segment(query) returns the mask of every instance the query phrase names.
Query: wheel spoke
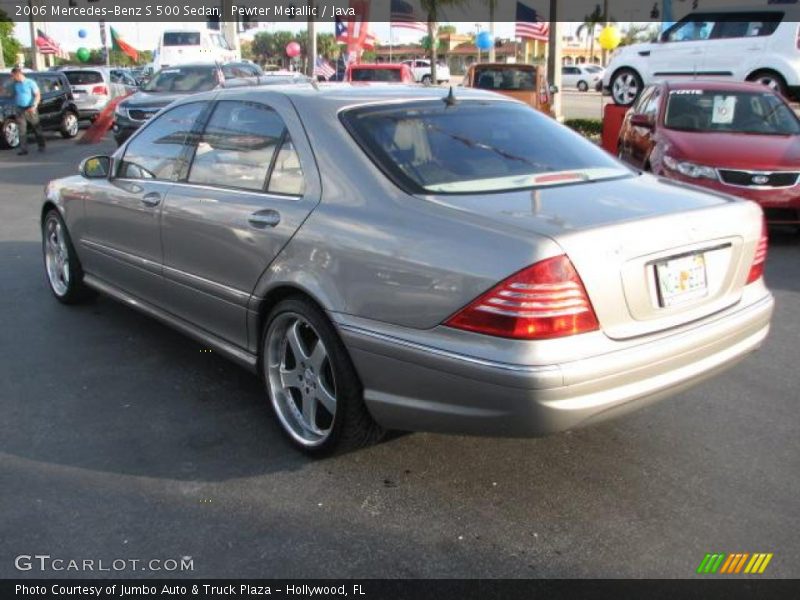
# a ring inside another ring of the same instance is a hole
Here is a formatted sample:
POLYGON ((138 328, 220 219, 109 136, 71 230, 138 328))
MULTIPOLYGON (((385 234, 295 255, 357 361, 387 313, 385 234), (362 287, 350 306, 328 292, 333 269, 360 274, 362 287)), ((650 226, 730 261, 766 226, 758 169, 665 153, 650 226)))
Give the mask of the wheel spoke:
POLYGON ((313 395, 304 395, 302 401, 302 408, 303 420, 306 427, 313 432, 319 434, 321 433, 316 425, 316 416, 318 401, 313 395))
POLYGON ((326 385, 320 380, 319 384, 317 387, 317 398, 320 402, 331 415, 335 414, 336 408, 336 397, 328 390, 326 385))
POLYGON ((327 357, 327 353, 323 343, 319 338, 309 359, 310 364, 317 375, 321 375, 324 362, 327 357))
POLYGON ((299 368, 295 367, 294 369, 289 370, 282 366, 280 368, 280 376, 283 387, 287 389, 292 388, 296 388, 298 389, 302 387, 302 382, 301 378, 302 372, 299 368))
POLYGON ((294 354, 294 358, 298 361, 305 361, 309 360, 309 353, 304 349, 304 344, 299 332, 300 322, 296 320, 289 328, 286 334, 286 338, 291 349, 294 354))

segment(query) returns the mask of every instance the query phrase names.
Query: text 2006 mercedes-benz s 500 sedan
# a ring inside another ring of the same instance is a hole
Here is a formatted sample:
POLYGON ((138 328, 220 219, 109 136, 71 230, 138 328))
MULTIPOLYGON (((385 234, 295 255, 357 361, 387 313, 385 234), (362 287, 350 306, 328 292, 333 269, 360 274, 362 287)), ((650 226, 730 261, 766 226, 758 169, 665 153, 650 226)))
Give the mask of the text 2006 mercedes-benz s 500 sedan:
POLYGON ((261 375, 279 423, 295 444, 314 455, 372 442, 388 429, 512 436, 542 435, 615 416, 684 389, 724 370, 759 346, 767 334, 774 302, 761 277, 768 244, 759 205, 634 172, 553 120, 516 101, 487 92, 403 86, 354 86, 342 84, 236 89, 193 95, 164 109, 110 157, 92 157, 82 162, 80 174, 49 183, 41 217, 46 275, 55 297, 68 305, 96 289, 164 321, 261 375))

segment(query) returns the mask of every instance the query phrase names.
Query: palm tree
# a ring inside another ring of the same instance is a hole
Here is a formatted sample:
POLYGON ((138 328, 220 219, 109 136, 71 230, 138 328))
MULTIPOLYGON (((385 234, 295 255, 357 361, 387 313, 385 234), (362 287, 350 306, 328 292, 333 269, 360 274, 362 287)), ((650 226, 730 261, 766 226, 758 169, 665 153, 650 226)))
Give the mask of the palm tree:
POLYGON ((592 13, 585 16, 584 21, 578 28, 576 33, 579 38, 584 31, 588 35, 589 51, 589 63, 593 62, 594 53, 595 31, 598 26, 606 21, 605 15, 602 14, 602 9, 598 3, 592 13))
MULTIPOLYGON (((448 6, 464 5, 469 0, 420 0, 420 6, 425 12, 427 16, 428 35, 430 40, 436 40, 439 7, 448 6)), ((431 76, 431 81, 434 86, 437 82, 436 64, 438 59, 438 43, 431 43, 430 48, 431 76)))

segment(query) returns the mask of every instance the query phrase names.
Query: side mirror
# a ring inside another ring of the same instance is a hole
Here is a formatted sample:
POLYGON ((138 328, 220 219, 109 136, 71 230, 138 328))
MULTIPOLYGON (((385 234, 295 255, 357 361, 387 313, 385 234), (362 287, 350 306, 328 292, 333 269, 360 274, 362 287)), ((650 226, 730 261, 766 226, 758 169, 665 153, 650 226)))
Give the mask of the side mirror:
POLYGON ((654 127, 654 122, 652 118, 647 115, 643 114, 632 114, 630 121, 631 126, 637 127, 641 127, 652 130, 654 127))
POLYGON ((663 31, 658 37, 658 42, 662 43, 670 41, 669 40, 669 31, 663 31))
POLYGON ((549 91, 551 95, 559 93, 559 91, 560 91, 558 86, 554 84, 551 84, 549 87, 549 91))
POLYGON ((111 160, 109 156, 93 156, 83 160, 80 165, 79 169, 80 173, 84 178, 91 179, 105 179, 109 177, 111 165, 111 160))

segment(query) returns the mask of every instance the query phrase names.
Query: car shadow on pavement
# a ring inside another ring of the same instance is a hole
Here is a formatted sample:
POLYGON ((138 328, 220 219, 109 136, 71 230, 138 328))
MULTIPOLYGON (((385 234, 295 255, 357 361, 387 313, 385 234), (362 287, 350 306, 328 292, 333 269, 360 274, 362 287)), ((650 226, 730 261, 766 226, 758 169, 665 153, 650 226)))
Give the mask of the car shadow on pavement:
POLYGON ((792 292, 800 291, 800 226, 772 226, 768 231, 769 241, 765 277, 768 287, 778 290, 784 290, 792 292))

